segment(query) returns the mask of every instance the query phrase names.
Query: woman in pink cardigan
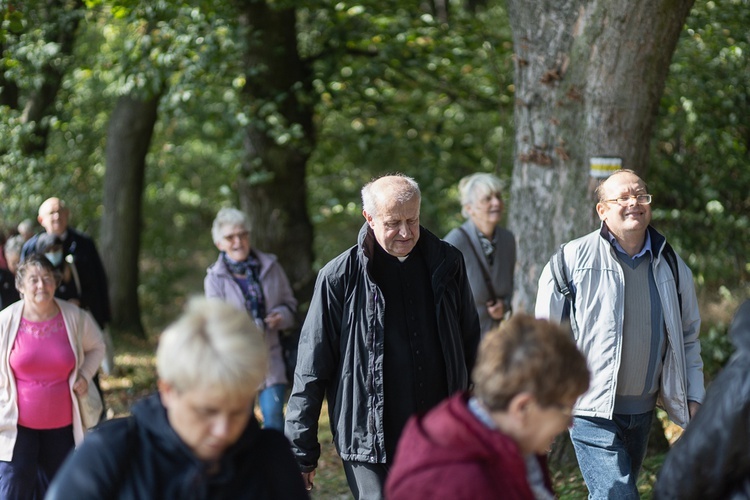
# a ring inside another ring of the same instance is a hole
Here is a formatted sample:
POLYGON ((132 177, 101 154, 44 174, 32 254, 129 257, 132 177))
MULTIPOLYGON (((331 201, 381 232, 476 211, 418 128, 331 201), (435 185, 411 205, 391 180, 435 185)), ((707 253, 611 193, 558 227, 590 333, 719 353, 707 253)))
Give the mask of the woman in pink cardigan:
POLYGON ((42 498, 48 484, 72 448, 83 440, 84 429, 76 395, 84 395, 104 356, 105 348, 100 330, 89 313, 72 304, 53 298, 60 278, 54 267, 43 255, 33 255, 22 263, 17 270, 16 283, 22 299, 0 312, 0 498, 27 499, 42 498))

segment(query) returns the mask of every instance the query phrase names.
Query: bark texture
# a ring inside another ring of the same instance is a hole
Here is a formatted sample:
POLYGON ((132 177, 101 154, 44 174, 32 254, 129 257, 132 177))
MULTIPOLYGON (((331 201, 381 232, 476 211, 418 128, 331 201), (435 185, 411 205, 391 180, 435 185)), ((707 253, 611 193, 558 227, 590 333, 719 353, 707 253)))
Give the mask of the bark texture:
POLYGON ((112 316, 111 328, 117 331, 126 331, 143 335, 137 291, 139 280, 138 262, 142 219, 142 203, 146 158, 157 117, 159 96, 143 99, 131 96, 123 96, 118 101, 110 119, 107 136, 106 155, 107 167, 104 180, 104 208, 102 218, 101 237, 102 259, 108 277, 112 316))
POLYGON ((315 142, 315 133, 313 122, 314 100, 310 85, 311 73, 307 64, 300 58, 297 48, 296 13, 292 8, 275 8, 262 1, 240 3, 241 14, 240 19, 246 30, 247 38, 245 99, 252 119, 246 129, 245 142, 245 158, 238 186, 241 207, 249 216, 253 226, 251 244, 259 249, 276 254, 291 282, 299 301, 304 304, 311 297, 314 280, 312 269, 312 227, 307 209, 306 182, 306 165, 315 142))
POLYGON ((539 274, 558 244, 592 231, 598 224, 594 209, 596 180, 589 176, 589 158, 597 156, 620 156, 624 168, 631 168, 644 177, 647 172, 650 139, 671 58, 693 0, 632 0, 628 2, 567 0, 508 0, 507 5, 513 33, 515 56, 515 96, 516 147, 508 224, 518 238, 518 266, 516 272, 515 310, 533 311, 539 274))

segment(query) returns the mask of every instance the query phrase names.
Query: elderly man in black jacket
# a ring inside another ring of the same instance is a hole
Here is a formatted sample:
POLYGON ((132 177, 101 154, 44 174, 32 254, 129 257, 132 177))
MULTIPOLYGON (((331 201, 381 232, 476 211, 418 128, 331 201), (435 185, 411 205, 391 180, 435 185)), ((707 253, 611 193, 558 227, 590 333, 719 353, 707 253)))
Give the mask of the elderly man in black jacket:
MULTIPOLYGON (((44 201, 40 206, 38 212, 38 220, 47 233, 56 235, 62 240, 64 258, 72 259, 80 280, 78 294, 80 298, 82 307, 90 311, 101 328, 105 327, 109 322, 111 318, 107 280, 103 265, 93 240, 87 235, 73 228, 68 225, 70 214, 69 210, 64 201, 55 196, 44 201)), ((39 236, 45 233, 40 233, 31 237, 23 246, 21 260, 36 252, 37 241, 39 236)))
POLYGON ((654 491, 654 497, 659 500, 670 499, 680 500, 699 499, 750 499, 750 299, 741 305, 728 332, 737 351, 709 387, 704 404, 682 436, 670 451, 661 470, 654 491))
POLYGON ((324 395, 327 399, 334 442, 343 461, 348 482, 355 498, 382 498, 385 478, 404 424, 411 414, 427 411, 449 395, 467 388, 480 336, 478 318, 461 253, 419 225, 421 196, 417 183, 407 176, 391 175, 374 180, 362 189, 363 212, 366 222, 360 231, 357 244, 328 263, 319 273, 313 298, 301 334, 293 389, 288 406, 285 431, 292 444, 307 487, 311 490, 320 450, 317 435, 319 417, 324 395))

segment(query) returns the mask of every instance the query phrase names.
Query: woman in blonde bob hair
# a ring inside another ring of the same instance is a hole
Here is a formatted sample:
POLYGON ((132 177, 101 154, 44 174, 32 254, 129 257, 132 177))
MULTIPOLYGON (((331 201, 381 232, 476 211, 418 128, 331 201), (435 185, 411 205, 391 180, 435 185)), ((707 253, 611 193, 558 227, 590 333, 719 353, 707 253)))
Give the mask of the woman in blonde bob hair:
POLYGON ((159 388, 161 392, 184 392, 203 387, 209 388, 213 393, 238 398, 249 396, 253 398, 264 377, 267 364, 267 350, 262 336, 246 314, 237 314, 237 309, 219 299, 201 300, 196 299, 191 302, 185 314, 163 332, 160 338, 156 354, 157 371, 159 376, 159 388))
POLYGON ((261 429, 253 414, 253 403, 267 367, 267 349, 262 335, 246 312, 218 299, 196 298, 189 302, 186 312, 162 334, 157 351, 158 392, 136 404, 130 417, 109 421, 94 430, 79 449, 66 461, 52 485, 48 498, 188 498, 213 499, 246 498, 285 499, 307 498, 300 474, 286 438, 275 430, 261 429))

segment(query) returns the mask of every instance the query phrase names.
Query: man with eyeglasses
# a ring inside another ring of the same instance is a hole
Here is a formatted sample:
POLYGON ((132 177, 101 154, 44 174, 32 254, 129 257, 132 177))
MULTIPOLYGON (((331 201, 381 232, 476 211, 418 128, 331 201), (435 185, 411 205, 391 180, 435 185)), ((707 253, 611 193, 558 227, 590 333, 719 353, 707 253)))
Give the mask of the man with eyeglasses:
POLYGON ((581 471, 592 499, 640 499, 636 483, 645 454, 655 407, 658 403, 676 424, 685 427, 698 410, 705 394, 699 343, 700 317, 691 271, 680 257, 674 256, 676 263, 674 272, 666 258, 667 239, 651 226, 651 196, 644 181, 632 170, 618 170, 597 187, 598 202, 596 210, 602 223, 600 229, 563 245, 562 258, 565 280, 564 286, 556 285, 552 262, 545 267, 540 278, 535 312, 537 317, 560 321, 570 320, 578 347, 586 357, 592 376, 590 388, 577 402, 574 409, 574 423, 570 432, 581 471), (566 297, 564 287, 568 287, 571 297, 566 297))

